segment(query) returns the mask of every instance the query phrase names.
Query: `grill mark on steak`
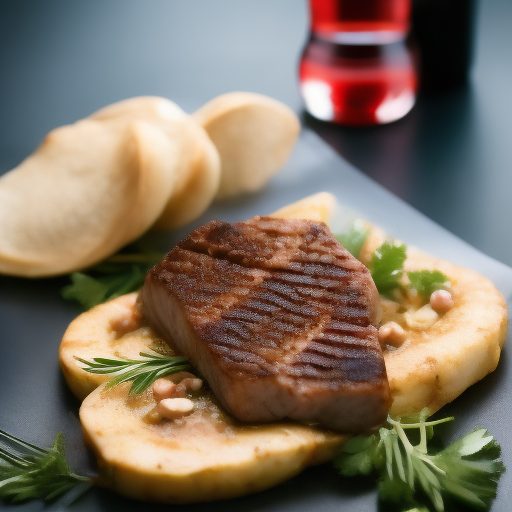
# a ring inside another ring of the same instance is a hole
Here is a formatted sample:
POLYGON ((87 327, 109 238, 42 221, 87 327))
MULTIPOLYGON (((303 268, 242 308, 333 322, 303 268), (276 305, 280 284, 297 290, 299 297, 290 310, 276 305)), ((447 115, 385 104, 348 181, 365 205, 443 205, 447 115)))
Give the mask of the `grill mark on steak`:
POLYGON ((245 223, 233 224, 213 222, 194 231, 171 251, 162 262, 149 272, 142 293, 144 314, 149 323, 180 351, 186 354, 205 377, 220 400, 237 418, 248 421, 266 421, 289 417, 300 420, 318 422, 328 427, 350 432, 370 430, 384 421, 390 404, 389 388, 376 328, 379 306, 377 292, 366 268, 344 249, 323 224, 307 221, 256 218, 245 223))

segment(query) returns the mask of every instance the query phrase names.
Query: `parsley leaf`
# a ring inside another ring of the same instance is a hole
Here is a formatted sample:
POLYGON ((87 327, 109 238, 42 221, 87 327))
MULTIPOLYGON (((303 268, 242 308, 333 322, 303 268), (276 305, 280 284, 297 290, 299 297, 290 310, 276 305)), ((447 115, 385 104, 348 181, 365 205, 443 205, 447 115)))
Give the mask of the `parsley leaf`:
POLYGON ((356 220, 348 230, 342 234, 334 235, 338 240, 354 257, 358 258, 362 248, 370 232, 370 228, 369 230, 362 221, 356 220))
POLYGON ((439 289, 446 289, 449 285, 449 280, 446 275, 439 271, 421 270, 423 271, 408 272, 408 276, 410 281, 410 287, 417 290, 421 296, 428 300, 433 292, 439 289))
POLYGON ((443 487, 455 498, 471 507, 486 510, 490 508, 492 501, 496 495, 498 480, 504 469, 503 463, 498 460, 500 450, 498 445, 485 429, 477 429, 448 447, 434 457, 435 464, 446 473, 442 481, 443 487))
POLYGON ((75 272, 70 275, 71 284, 62 288, 61 294, 64 299, 76 301, 86 310, 121 295, 135 291, 142 286, 147 271, 155 264, 162 259, 163 255, 159 253, 143 253, 129 254, 119 253, 90 269, 86 272, 75 272))
MULTIPOLYGON (((52 500, 67 493, 75 487, 81 486, 82 493, 89 488, 92 482, 89 478, 78 475, 72 472, 65 458, 64 447, 64 439, 61 433, 57 434, 53 447, 45 450, 25 442, 5 432, 0 429, 0 499, 7 499, 15 502, 35 499, 52 500)), ((75 495, 75 499, 80 495, 75 495)))
MULTIPOLYGON (((393 290, 402 288, 400 281, 403 274, 403 266, 406 259, 406 245, 389 240, 375 250, 368 266, 380 295, 389 296, 393 290)), ((407 273, 410 283, 409 288, 417 290, 418 294, 428 301, 432 293, 437 290, 449 288, 450 282, 446 275, 439 271, 422 270, 407 273)), ((365 222, 360 219, 356 219, 348 230, 341 234, 335 235, 339 242, 355 257, 359 258, 361 250, 371 231, 365 222)))
POLYGON ((498 481, 504 470, 504 465, 499 459, 500 447, 485 429, 477 429, 437 453, 428 454, 427 443, 435 425, 454 419, 446 418, 435 421, 426 421, 428 411, 424 410, 417 419, 406 418, 402 421, 388 417, 387 426, 380 429, 378 433, 368 437, 358 436, 347 442, 335 460, 335 466, 343 476, 367 475, 373 472, 379 473, 379 496, 381 500, 406 506, 411 510, 428 510, 429 502, 437 512, 445 512, 447 503, 453 500, 479 510, 488 510, 496 494, 498 481), (419 431, 419 444, 413 444, 406 432, 409 428, 419 431))
POLYGON ((373 252, 369 265, 369 269, 378 291, 382 295, 388 295, 394 289, 400 287, 400 282, 403 272, 403 265, 406 258, 406 247, 404 243, 399 245, 386 241, 378 248, 373 252))
POLYGON ((354 437, 345 442, 342 448, 344 455, 341 459, 335 459, 335 466, 343 476, 369 475, 375 469, 375 465, 374 461, 378 459, 377 456, 379 448, 379 439, 377 435, 372 435, 367 437, 361 436, 354 437))

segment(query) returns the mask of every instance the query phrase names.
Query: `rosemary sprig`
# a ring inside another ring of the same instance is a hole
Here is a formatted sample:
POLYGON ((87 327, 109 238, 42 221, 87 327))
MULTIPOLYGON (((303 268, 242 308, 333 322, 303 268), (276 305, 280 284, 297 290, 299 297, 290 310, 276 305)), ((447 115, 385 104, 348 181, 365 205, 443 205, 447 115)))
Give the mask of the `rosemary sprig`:
POLYGON ((64 438, 62 433, 58 433, 51 449, 43 449, 28 443, 0 430, 0 498, 16 502, 34 499, 52 500, 65 494, 78 486, 82 486, 81 492, 73 497, 75 499, 92 485, 92 479, 78 475, 71 470, 65 458, 64 445, 64 438))
POLYGON ((108 382, 107 387, 110 388, 122 383, 132 381, 132 386, 130 390, 130 394, 137 394, 141 393, 149 387, 152 383, 158 379, 177 372, 189 370, 188 358, 184 356, 165 356, 154 354, 150 354, 141 352, 140 355, 143 359, 138 360, 120 359, 94 358, 90 361, 76 357, 76 359, 86 365, 85 371, 96 374, 111 374, 115 376, 108 382))

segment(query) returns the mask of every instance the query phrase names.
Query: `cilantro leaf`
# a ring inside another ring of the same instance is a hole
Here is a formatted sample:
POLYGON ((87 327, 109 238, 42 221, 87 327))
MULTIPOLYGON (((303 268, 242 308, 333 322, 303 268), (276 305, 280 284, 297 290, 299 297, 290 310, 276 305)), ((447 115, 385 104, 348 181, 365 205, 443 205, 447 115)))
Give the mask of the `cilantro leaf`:
POLYGON ((449 285, 449 280, 446 275, 439 271, 421 270, 423 271, 409 272, 407 274, 410 281, 410 287, 417 290, 421 296, 428 300, 434 291, 441 289, 446 289, 449 285))
POLYGON ((380 294, 387 295, 393 290, 400 287, 400 282, 403 272, 403 265, 406 258, 406 248, 405 244, 398 245, 387 241, 374 251, 370 261, 369 268, 371 275, 380 294))
POLYGON ((358 258, 362 248, 370 232, 370 229, 366 228, 363 222, 357 219, 348 230, 341 234, 335 235, 338 240, 354 257, 358 258))
POLYGON ((162 258, 162 254, 156 253, 122 254, 120 253, 91 268, 86 272, 75 272, 70 275, 71 283, 61 289, 61 294, 64 299, 76 301, 86 310, 119 296, 139 289, 143 284, 147 271, 162 258))
POLYGON ((435 421, 426 421, 428 413, 425 409, 420 415, 413 418, 406 418, 402 421, 388 417, 387 426, 380 429, 378 433, 368 437, 358 436, 348 442, 335 459, 335 466, 343 476, 366 475, 376 471, 379 475, 378 487, 380 500, 399 504, 403 508, 420 511, 429 510, 429 504, 438 512, 447 510, 446 505, 452 500, 479 510, 488 510, 496 494, 498 481, 504 470, 504 465, 499 459, 500 447, 485 429, 477 429, 437 453, 428 454, 427 443, 435 425, 454 419, 446 418, 435 421), (419 431, 419 442, 414 445, 406 431, 419 431))

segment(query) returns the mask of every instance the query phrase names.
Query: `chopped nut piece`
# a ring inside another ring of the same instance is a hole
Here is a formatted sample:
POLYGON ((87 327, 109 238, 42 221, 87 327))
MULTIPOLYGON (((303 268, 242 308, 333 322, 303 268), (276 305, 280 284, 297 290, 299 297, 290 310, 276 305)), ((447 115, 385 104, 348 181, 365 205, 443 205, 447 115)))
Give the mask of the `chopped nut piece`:
POLYGON ((437 290, 432 293, 430 300, 430 305, 435 312, 440 313, 444 313, 448 311, 454 307, 454 301, 452 296, 450 292, 446 290, 437 290))
POLYGON ((432 326, 439 319, 438 315, 432 308, 432 307, 428 304, 413 312, 408 312, 404 314, 405 319, 409 327, 414 329, 421 330, 426 329, 432 326))
POLYGON ((196 378, 191 381, 189 389, 190 389, 193 391, 197 391, 202 388, 203 382, 201 379, 197 378, 196 378))
POLYGON ((180 385, 184 386, 187 391, 195 391, 199 390, 202 386, 202 380, 198 378, 187 378, 180 382, 180 385))
POLYGON ((194 377, 190 377, 184 379, 177 385, 173 395, 175 397, 186 397, 189 392, 196 391, 200 389, 202 385, 202 380, 194 377))
POLYGON ((115 333, 116 337, 119 338, 130 332, 132 332, 139 328, 141 319, 140 308, 132 308, 119 305, 117 308, 117 315, 112 318, 110 322, 110 330, 115 333))
POLYGON ((187 372, 180 372, 165 378, 157 379, 153 384, 153 397, 158 402, 165 399, 172 398, 185 398, 189 392, 198 391, 202 386, 202 380, 187 372), (186 375, 192 375, 187 377, 183 378, 186 375))
POLYGON ((379 342, 383 348, 387 345, 391 345, 395 347, 401 346, 405 340, 407 336, 406 331, 397 323, 392 321, 388 322, 380 327, 378 333, 379 342))
POLYGON ((179 418, 192 412, 194 408, 194 403, 190 399, 184 398, 166 398, 159 402, 156 408, 161 417, 169 419, 174 419, 179 418))
POLYGON ((177 387, 175 383, 165 378, 161 378, 156 380, 153 384, 152 388, 153 392, 153 396, 156 401, 159 402, 164 399, 173 397, 177 387))

